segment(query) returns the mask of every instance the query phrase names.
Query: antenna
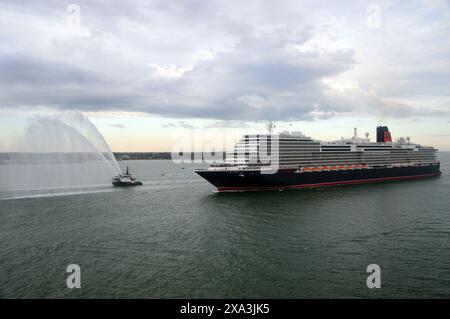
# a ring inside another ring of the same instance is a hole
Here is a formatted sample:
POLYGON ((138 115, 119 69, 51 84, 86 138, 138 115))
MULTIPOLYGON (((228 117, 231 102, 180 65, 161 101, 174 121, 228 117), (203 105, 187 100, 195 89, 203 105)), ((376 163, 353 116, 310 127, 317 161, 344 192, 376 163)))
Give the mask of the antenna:
POLYGON ((275 127, 275 125, 271 122, 273 121, 268 121, 266 124, 266 129, 268 130, 269 134, 272 134, 272 132, 275 127))

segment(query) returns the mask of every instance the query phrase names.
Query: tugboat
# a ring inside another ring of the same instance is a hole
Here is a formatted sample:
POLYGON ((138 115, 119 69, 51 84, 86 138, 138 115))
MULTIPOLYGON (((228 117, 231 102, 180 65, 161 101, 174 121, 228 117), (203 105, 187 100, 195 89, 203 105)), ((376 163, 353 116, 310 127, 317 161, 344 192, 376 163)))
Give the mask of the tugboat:
POLYGON ((113 185, 116 186, 122 187, 127 186, 139 186, 144 184, 141 181, 137 180, 129 173, 129 169, 127 165, 126 171, 126 174, 121 174, 113 177, 112 182, 113 185))

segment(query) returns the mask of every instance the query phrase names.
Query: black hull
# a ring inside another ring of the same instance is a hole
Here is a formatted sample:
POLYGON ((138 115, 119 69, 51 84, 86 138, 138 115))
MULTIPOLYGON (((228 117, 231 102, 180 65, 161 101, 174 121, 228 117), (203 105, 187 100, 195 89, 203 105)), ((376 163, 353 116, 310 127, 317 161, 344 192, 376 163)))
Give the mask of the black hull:
POLYGON ((306 188, 323 187, 350 184, 356 184, 413 179, 431 177, 440 175, 439 164, 434 165, 405 167, 360 169, 332 171, 310 172, 299 173, 294 169, 287 169, 279 170, 273 174, 263 174, 258 170, 248 171, 250 170, 223 171, 205 170, 198 170, 197 173, 216 187, 220 191, 249 191, 296 188, 306 188))
POLYGON ((113 186, 120 187, 125 187, 140 186, 144 184, 141 182, 135 182, 131 183, 125 182, 112 182, 113 186))

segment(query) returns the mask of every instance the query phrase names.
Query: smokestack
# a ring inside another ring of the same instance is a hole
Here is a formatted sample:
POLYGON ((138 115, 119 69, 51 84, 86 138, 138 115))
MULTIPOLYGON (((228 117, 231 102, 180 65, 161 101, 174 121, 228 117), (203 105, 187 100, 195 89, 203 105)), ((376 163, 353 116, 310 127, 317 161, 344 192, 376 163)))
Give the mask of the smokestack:
POLYGON ((356 140, 357 136, 357 128, 354 128, 354 137, 356 140))
POLYGON ((378 126, 377 129, 377 142, 381 143, 382 142, 392 142, 391 134, 390 133, 387 126, 378 126))

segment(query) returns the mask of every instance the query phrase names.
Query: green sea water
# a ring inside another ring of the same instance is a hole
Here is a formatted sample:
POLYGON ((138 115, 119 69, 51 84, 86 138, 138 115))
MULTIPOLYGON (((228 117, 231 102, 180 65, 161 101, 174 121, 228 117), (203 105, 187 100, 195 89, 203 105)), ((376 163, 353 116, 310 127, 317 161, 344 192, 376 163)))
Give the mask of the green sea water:
POLYGON ((145 186, 125 189, 106 187, 94 192, 61 196, 0 200, 0 298, 324 298, 335 297, 378 298, 450 297, 450 153, 441 152, 439 156, 443 174, 440 178, 307 190, 297 190, 250 193, 215 193, 213 187, 193 172, 194 165, 177 165, 169 161, 122 161, 120 166, 129 166, 134 174, 144 181, 145 186), (381 269, 381 289, 368 289, 366 283, 368 264, 378 264, 381 269), (66 268, 71 263, 81 267, 81 289, 68 289, 66 268))

